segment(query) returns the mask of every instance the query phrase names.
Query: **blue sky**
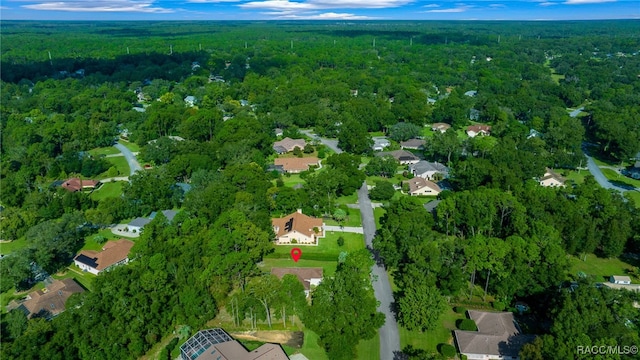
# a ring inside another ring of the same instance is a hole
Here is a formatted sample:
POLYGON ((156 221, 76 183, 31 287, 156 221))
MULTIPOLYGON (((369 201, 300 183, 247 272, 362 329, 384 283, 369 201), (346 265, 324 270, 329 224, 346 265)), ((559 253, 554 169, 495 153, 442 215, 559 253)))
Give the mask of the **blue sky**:
POLYGON ((603 19, 640 19, 640 0, 517 0, 513 1, 485 0, 459 1, 455 0, 412 1, 408 0, 2 0, 0 7, 0 19, 7 20, 519 20, 580 20, 603 19))

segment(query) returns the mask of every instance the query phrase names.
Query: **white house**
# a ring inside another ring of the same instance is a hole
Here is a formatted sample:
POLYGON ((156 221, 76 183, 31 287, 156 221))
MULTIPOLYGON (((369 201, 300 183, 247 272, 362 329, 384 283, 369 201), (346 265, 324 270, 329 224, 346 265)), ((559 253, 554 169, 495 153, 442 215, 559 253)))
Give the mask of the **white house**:
POLYGON ((610 278, 610 282, 614 284, 626 285, 630 285, 631 284, 631 280, 629 276, 618 276, 612 275, 610 278))
POLYGON ((323 276, 323 268, 272 268, 271 273, 281 279, 286 275, 289 274, 296 276, 303 285, 305 290, 305 295, 309 298, 311 290, 315 287, 319 285, 322 280, 323 276))
POLYGON ((318 239, 324 237, 324 229, 322 219, 312 217, 302 214, 301 210, 281 218, 272 218, 272 224, 276 237, 276 245, 290 244, 311 245, 317 245, 318 239))
POLYGON ((91 250, 82 250, 74 259, 74 263, 82 270, 97 275, 101 272, 118 265, 128 263, 128 255, 134 244, 131 240, 121 239, 116 241, 109 241, 103 246, 102 251, 98 252, 91 250))
POLYGON ((540 185, 547 187, 564 187, 566 179, 561 176, 550 169, 546 168, 545 174, 543 176, 539 181, 540 185))
POLYGON ((403 182, 409 185, 409 194, 412 196, 437 196, 442 190, 437 184, 423 178, 417 177, 403 182))

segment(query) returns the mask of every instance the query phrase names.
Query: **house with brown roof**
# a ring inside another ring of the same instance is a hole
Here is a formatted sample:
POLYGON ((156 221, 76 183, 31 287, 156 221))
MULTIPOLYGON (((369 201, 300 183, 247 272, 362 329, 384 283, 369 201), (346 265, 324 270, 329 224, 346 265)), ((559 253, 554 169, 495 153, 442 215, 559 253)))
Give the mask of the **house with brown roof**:
POLYGON ((472 138, 479 135, 484 136, 489 136, 491 133, 491 126, 487 125, 470 125, 472 126, 468 126, 466 132, 468 136, 472 138))
POLYGON ((416 150, 423 149, 426 143, 426 141, 422 139, 417 139, 413 138, 415 139, 410 139, 406 141, 400 142, 401 149, 412 149, 416 150))
POLYGON ((442 133, 445 133, 450 127, 451 129, 451 125, 446 123, 433 123, 431 127, 432 131, 438 131, 442 133))
POLYGON ((275 245, 291 244, 312 245, 317 245, 318 239, 324 237, 324 226, 322 219, 311 217, 304 214, 299 210, 281 218, 273 218, 272 221, 273 230, 276 235, 275 245))
POLYGON ((547 187, 564 187, 565 185, 566 179, 553 171, 553 170, 547 168, 545 169, 545 173, 543 176, 539 181, 540 185, 547 187))
POLYGON ((319 159, 316 157, 307 157, 299 158, 295 157, 293 158, 277 158, 273 161, 275 166, 281 166, 285 172, 290 173, 299 173, 308 170, 310 166, 319 166, 319 159))
POLYGON ((116 241, 110 241, 105 244, 100 252, 89 250, 82 250, 74 259, 74 263, 82 270, 97 275, 101 272, 107 270, 112 267, 122 264, 126 264, 128 261, 128 255, 134 244, 131 240, 121 239, 116 241))
POLYGON ((398 160, 401 165, 415 164, 421 160, 412 153, 408 151, 404 150, 394 150, 396 151, 383 152, 375 153, 375 156, 384 157, 389 155, 398 160))
POLYGON ((61 186, 65 189, 70 192, 85 191, 92 191, 100 186, 102 182, 95 180, 74 178, 70 178, 62 182, 61 186))
POLYGON ((436 196, 442 191, 440 187, 435 183, 420 177, 415 177, 411 179, 405 181, 402 183, 408 184, 409 189, 408 192, 411 196, 436 196))
POLYGON ((276 276, 281 280, 285 275, 290 274, 296 276, 300 282, 304 287, 305 294, 308 298, 312 288, 318 286, 321 281, 323 277, 323 268, 272 268, 271 274, 276 276))
POLYGON ((460 353, 470 360, 503 359, 518 360, 521 348, 526 344, 534 340, 535 336, 522 334, 511 312, 503 312, 497 313, 468 310, 469 318, 475 321, 478 331, 468 331, 454 330, 455 340, 460 353))
POLYGON ((274 142, 273 147, 274 151, 279 154, 282 154, 293 151, 297 147, 302 151, 306 145, 306 141, 303 139, 292 139, 287 137, 279 141, 274 142))
POLYGON ((6 307, 9 311, 15 309, 23 311, 28 318, 36 316, 49 319, 56 316, 65 311, 65 304, 67 300, 72 294, 81 293, 85 291, 74 279, 67 278, 60 280, 55 280, 43 289, 35 291, 29 294, 23 299, 18 301, 14 300, 6 307))
POLYGON ((241 343, 231 337, 227 332, 220 328, 201 330, 180 346, 180 360, 287 360, 289 359, 285 352, 279 344, 266 343, 252 351, 247 350, 241 343))

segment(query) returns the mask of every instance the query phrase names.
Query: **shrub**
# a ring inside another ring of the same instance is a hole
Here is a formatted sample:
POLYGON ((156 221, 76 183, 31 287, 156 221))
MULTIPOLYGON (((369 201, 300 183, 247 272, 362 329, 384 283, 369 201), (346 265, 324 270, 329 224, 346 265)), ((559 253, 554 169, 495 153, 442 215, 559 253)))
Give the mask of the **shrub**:
POLYGON ((291 244, 296 244, 299 242, 295 239, 292 239, 291 242, 291 244))
POLYGON ((343 236, 339 236, 341 237, 338 237, 337 242, 338 246, 341 247, 344 245, 345 241, 344 237, 343 236))
POLYGON ((93 240, 99 244, 102 244, 106 242, 107 240, 108 239, 104 236, 100 235, 97 235, 93 237, 93 240))
POLYGON ((461 319, 456 322, 457 327, 461 330, 470 331, 477 331, 477 327, 474 321, 470 319, 461 319))
POLYGON ((457 352, 454 346, 453 346, 449 344, 439 344, 438 347, 438 351, 439 351, 441 355, 445 356, 447 358, 453 358, 455 357, 457 352))
POLYGON ((282 178, 278 178, 276 181, 276 185, 279 189, 280 188, 284 187, 284 182, 282 178))
POLYGON ((453 308, 456 313, 462 314, 466 313, 467 309, 461 306, 457 306, 453 308))
POLYGON ((493 308, 499 311, 501 311, 505 310, 506 306, 507 305, 503 302, 496 301, 492 303, 493 308))

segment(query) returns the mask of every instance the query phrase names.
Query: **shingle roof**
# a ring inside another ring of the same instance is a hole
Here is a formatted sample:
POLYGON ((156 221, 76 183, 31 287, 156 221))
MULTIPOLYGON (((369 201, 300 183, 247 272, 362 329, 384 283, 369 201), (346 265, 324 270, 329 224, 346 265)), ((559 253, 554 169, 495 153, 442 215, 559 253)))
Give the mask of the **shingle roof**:
POLYGON ((423 160, 409 166, 409 170, 415 174, 418 175, 433 171, 434 172, 439 172, 444 174, 448 174, 448 168, 444 165, 440 163, 436 162, 431 162, 423 160))
POLYGON ((552 178, 563 184, 566 180, 565 178, 556 173, 552 170, 548 168, 547 167, 544 176, 539 180, 542 181, 547 180, 552 178))
POLYGON ((307 142, 303 139, 292 139, 288 137, 285 138, 279 141, 274 142, 273 146, 274 150, 276 147, 280 147, 284 148, 287 152, 292 151, 298 146, 301 150, 305 147, 306 143, 307 142))
POLYGON ((408 140, 400 143, 401 147, 406 148, 412 148, 417 149, 424 146, 426 143, 426 141, 422 139, 410 139, 408 140))
POLYGON ((152 221, 150 220, 152 219, 148 218, 138 217, 130 222, 128 225, 128 226, 137 227, 143 227, 152 221))
POLYGON ((381 157, 389 155, 395 158, 396 160, 401 161, 412 161, 419 160, 419 158, 412 153, 405 150, 394 150, 396 151, 384 152, 377 153, 374 155, 381 157))
POLYGON ((306 290, 310 290, 310 279, 323 279, 323 268, 272 268, 271 273, 281 279, 286 275, 289 274, 296 276, 303 285, 306 290))
POLYGON ((481 132, 490 133, 491 131, 491 126, 487 125, 472 125, 467 127, 467 132, 473 132, 477 134, 481 132))
POLYGON ((272 218, 272 224, 275 228, 276 236, 279 237, 292 231, 296 231, 310 237, 315 234, 314 228, 321 229, 323 224, 322 219, 310 217, 300 212, 296 212, 281 218, 272 218))
POLYGON ((310 165, 317 165, 319 160, 318 158, 314 157, 309 157, 299 158, 276 158, 274 161, 274 165, 278 166, 282 166, 284 170, 288 172, 297 171, 303 171, 308 170, 310 165))
POLYGON ((85 188, 94 188, 101 182, 94 180, 74 178, 71 178, 63 182, 61 186, 67 190, 72 192, 79 191, 85 188))
POLYGON ((29 317, 44 312, 54 316, 64 311, 66 301, 72 294, 84 292, 84 289, 73 279, 67 278, 60 280, 55 280, 43 290, 38 290, 29 294, 29 299, 21 303, 14 303, 12 307, 21 309, 29 317))
POLYGON ((121 239, 120 240, 107 242, 103 247, 101 252, 86 250, 81 251, 74 259, 93 267, 99 271, 101 271, 127 258, 130 251, 134 244, 131 240, 121 239), (90 265, 95 263, 97 266, 90 265))
POLYGON ((509 312, 495 313, 469 310, 469 317, 474 320, 478 328, 478 331, 467 331, 455 330, 454 332, 459 349, 462 354, 483 354, 497 356, 512 356, 517 357, 523 345, 533 340, 535 337, 531 335, 521 335, 519 330, 516 326, 513 314, 509 312))
POLYGON ((441 190, 439 186, 437 184, 420 177, 415 177, 415 178, 405 181, 405 183, 408 183, 409 187, 409 192, 412 193, 423 188, 428 187, 436 191, 440 192, 441 190))
POLYGON ((452 125, 445 123, 434 123, 431 128, 432 128, 433 131, 439 130, 440 131, 445 131, 452 127, 450 126, 452 125))

